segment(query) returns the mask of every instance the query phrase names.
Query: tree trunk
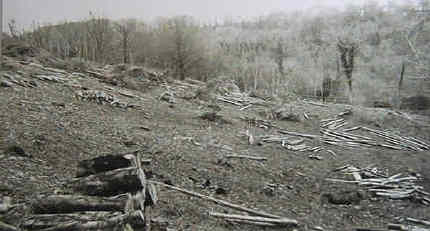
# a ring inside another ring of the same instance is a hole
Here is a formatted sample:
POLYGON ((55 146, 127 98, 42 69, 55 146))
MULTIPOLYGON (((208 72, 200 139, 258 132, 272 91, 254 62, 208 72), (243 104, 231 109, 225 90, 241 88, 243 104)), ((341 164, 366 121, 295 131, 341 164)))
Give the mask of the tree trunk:
POLYGON ((96 230, 102 230, 107 231, 120 230, 118 228, 128 223, 135 227, 143 227, 144 225, 140 211, 134 211, 134 212, 125 214, 119 213, 97 212, 92 212, 68 214, 54 214, 38 215, 32 216, 24 220, 22 227, 26 230, 51 231, 73 231, 96 230))
POLYGON ((397 93, 396 99, 395 106, 397 109, 400 109, 401 105, 401 90, 403 83, 405 68, 405 62, 403 62, 402 65, 400 74, 399 79, 397 93))
POLYGON ((76 177, 85 177, 90 175, 113 170, 122 168, 126 168, 131 166, 131 164, 130 160, 126 158, 122 155, 106 155, 108 156, 104 156, 93 158, 94 159, 84 160, 79 162, 77 168, 77 173, 76 177))
POLYGON ((46 214, 69 213, 89 211, 120 211, 124 210, 128 198, 126 197, 124 198, 114 199, 98 197, 85 196, 69 195, 53 195, 49 196, 41 197, 33 201, 31 206, 33 213, 40 214, 46 214))
POLYGON ((91 175, 83 178, 77 178, 68 186, 77 192, 92 196, 112 196, 126 193, 130 192, 134 193, 142 189, 142 186, 137 174, 136 168, 132 167, 130 168, 113 170, 113 171, 99 173, 95 175, 91 175))

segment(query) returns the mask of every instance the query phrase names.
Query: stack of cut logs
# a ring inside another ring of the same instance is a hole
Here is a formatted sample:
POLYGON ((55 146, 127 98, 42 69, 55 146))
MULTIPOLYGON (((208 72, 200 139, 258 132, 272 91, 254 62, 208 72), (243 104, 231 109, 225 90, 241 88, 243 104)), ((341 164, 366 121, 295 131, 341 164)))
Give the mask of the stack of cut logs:
POLYGON ((31 205, 31 213, 36 215, 25 218, 20 227, 26 230, 42 230, 46 231, 73 230, 123 230, 123 227, 127 227, 132 230, 142 228, 140 229, 150 230, 150 207, 156 204, 157 199, 155 187, 145 179, 145 175, 141 167, 142 162, 137 154, 138 153, 125 155, 111 155, 83 161, 79 163, 77 175, 68 185, 76 194, 70 195, 56 195, 42 196, 33 201, 31 205))

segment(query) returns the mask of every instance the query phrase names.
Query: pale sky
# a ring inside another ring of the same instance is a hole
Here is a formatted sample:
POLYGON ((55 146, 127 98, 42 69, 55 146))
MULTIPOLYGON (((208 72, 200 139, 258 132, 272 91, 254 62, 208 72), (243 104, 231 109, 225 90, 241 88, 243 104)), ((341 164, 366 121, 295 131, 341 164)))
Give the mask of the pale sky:
MULTIPOLYGON (((87 18, 90 10, 98 14, 112 19, 129 18, 152 19, 159 16, 189 15, 203 21, 211 22, 229 17, 233 18, 258 16, 278 11, 290 11, 307 9, 315 6, 336 7, 341 7, 349 3, 359 4, 371 0, 4 0, 4 26, 12 19, 16 20, 19 27, 29 27, 33 21, 41 23, 54 23, 66 20, 72 21, 87 18)), ((379 3, 385 0, 378 0, 379 3)))

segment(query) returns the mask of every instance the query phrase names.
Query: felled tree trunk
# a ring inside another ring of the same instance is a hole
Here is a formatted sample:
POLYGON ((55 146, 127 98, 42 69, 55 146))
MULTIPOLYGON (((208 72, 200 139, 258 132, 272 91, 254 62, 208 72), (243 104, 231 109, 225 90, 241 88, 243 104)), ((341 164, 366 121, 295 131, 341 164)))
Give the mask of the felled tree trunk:
POLYGON ((50 195, 52 196, 41 197, 34 200, 31 206, 33 213, 40 214, 72 213, 76 212, 93 211, 120 211, 124 210, 127 201, 127 197, 120 198, 116 199, 96 197, 87 196, 67 195, 50 195))
POLYGON ((142 189, 142 185, 137 175, 136 168, 132 167, 131 168, 119 169, 111 171, 105 172, 100 173, 82 178, 77 178, 68 186, 75 191, 86 195, 93 196, 112 196, 127 193, 134 193, 142 189))
POLYGON ((101 230, 107 231, 112 230, 120 230, 118 228, 128 223, 134 227, 144 226, 143 216, 139 210, 134 212, 125 214, 120 213, 98 212, 92 212, 68 214, 56 214, 36 215, 25 219, 22 224, 21 227, 27 230, 50 231, 70 231, 101 230))
POLYGON ((109 171, 116 169, 122 168, 126 168, 131 166, 130 160, 125 157, 122 155, 106 155, 108 156, 103 156, 92 159, 80 161, 78 164, 77 169, 77 173, 76 177, 83 177, 102 172, 109 171))

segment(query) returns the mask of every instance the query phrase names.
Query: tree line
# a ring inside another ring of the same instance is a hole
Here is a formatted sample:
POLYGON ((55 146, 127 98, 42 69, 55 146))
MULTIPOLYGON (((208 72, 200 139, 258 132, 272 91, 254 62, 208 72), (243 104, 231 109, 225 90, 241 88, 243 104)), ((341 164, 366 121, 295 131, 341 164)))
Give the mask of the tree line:
POLYGON ((391 89, 385 86, 395 86, 402 67, 406 66, 406 75, 421 78, 429 78, 430 50, 429 44, 430 36, 430 5, 428 0, 400 3, 391 2, 384 4, 370 1, 361 6, 348 6, 345 10, 327 9, 313 9, 306 12, 296 12, 290 13, 280 12, 252 19, 243 19, 239 21, 226 20, 220 23, 204 24, 189 16, 179 16, 167 18, 159 18, 150 22, 145 22, 134 19, 127 19, 115 21, 90 13, 87 19, 77 22, 66 22, 55 25, 39 25, 35 23, 31 31, 20 33, 10 24, 10 33, 30 42, 35 46, 44 48, 59 57, 67 59, 77 59, 107 64, 124 63, 167 69, 178 79, 192 78, 204 81, 222 75, 233 78, 244 91, 261 91, 270 95, 313 94, 323 85, 324 79, 343 81, 347 91, 360 101, 365 102, 378 98, 388 98, 393 97, 391 89))

